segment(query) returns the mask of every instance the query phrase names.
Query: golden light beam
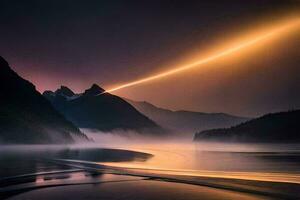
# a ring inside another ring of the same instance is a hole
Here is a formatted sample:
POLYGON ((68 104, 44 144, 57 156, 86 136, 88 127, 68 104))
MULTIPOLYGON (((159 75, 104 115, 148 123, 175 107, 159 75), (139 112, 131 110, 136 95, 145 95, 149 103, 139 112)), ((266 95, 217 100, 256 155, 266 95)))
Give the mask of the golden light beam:
POLYGON ((237 52, 245 49, 261 42, 272 38, 280 33, 284 31, 289 31, 299 26, 300 24, 300 18, 298 18, 289 21, 282 24, 253 38, 245 41, 221 51, 218 51, 218 53, 214 54, 202 59, 195 62, 172 69, 165 72, 160 73, 156 75, 149 76, 145 78, 139 79, 135 81, 129 82, 113 88, 106 90, 105 93, 113 92, 118 90, 136 85, 151 81, 157 79, 158 79, 171 75, 187 70, 193 68, 198 67, 221 58, 237 52))

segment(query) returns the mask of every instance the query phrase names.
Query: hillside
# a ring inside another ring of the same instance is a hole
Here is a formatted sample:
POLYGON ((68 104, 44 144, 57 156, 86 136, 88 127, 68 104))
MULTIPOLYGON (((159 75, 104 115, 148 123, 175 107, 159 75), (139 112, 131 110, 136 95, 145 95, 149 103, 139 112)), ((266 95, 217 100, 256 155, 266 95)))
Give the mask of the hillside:
POLYGON ((221 129, 217 129, 202 131, 196 134, 194 138, 195 141, 221 141, 244 142, 278 142, 282 143, 286 142, 289 143, 293 143, 300 142, 300 110, 296 110, 292 111, 283 112, 268 114, 258 118, 249 121, 230 128, 221 129))
POLYGON ((163 129, 154 122, 145 116, 124 100, 117 96, 108 93, 104 93, 104 89, 95 84, 94 83, 91 87, 80 94, 76 94, 68 88, 64 86, 54 92, 50 91, 45 91, 43 94, 48 100, 52 102, 53 106, 59 111, 68 119, 81 128, 85 128, 96 129, 102 131, 109 131, 117 129, 132 130, 139 132, 145 132, 155 134, 163 132, 163 129))
POLYGON ((78 140, 82 140, 87 141, 88 139, 82 132, 70 122, 65 119, 61 114, 57 112, 49 102, 36 90, 34 85, 28 81, 22 78, 10 68, 7 62, 0 56, 0 103, 0 143, 22 143, 26 144, 30 143, 72 143, 78 140))
POLYGON ((181 111, 173 111, 157 107, 147 102, 142 102, 134 101, 126 99, 129 103, 142 113, 160 125, 174 131, 178 132, 191 133, 195 133, 196 131, 215 128, 228 127, 235 125, 248 120, 248 118, 235 116, 223 113, 205 113, 201 112, 181 111))

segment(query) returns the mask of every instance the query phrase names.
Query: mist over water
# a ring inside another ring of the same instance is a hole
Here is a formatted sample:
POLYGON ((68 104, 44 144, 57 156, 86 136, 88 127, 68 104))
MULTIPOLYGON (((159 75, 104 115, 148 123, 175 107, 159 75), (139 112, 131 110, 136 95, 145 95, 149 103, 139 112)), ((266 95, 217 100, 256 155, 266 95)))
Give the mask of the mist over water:
POLYGON ((165 139, 164 140, 148 136, 141 136, 134 132, 115 131, 110 133, 98 132, 86 129, 82 131, 95 141, 69 145, 32 145, 0 146, 0 167, 2 172, 0 176, 4 177, 29 173, 33 173, 42 172, 46 169, 57 170, 57 165, 51 169, 51 165, 46 167, 39 161, 56 159, 67 160, 76 160, 80 162, 91 162, 96 164, 127 169, 143 171, 144 170, 162 174, 184 175, 232 178, 293 182, 300 182, 300 144, 248 144, 226 143, 197 143, 187 139, 186 140, 173 138, 165 139))
MULTIPOLYGON (((298 191, 298 184, 300 184, 300 150, 299 145, 256 144, 196 143, 190 140, 172 139, 164 140, 153 137, 142 137, 133 132, 123 132, 117 131, 110 133, 103 133, 85 130, 85 133, 95 142, 87 142, 70 145, 20 145, 0 146, 0 187, 5 188, 2 194, 9 195, 8 191, 18 199, 18 189, 33 190, 20 194, 20 197, 28 195, 28 199, 64 199, 65 188, 71 188, 68 193, 76 199, 81 195, 92 195, 98 198, 98 196, 114 197, 118 198, 124 194, 123 190, 126 186, 126 195, 137 196, 136 187, 152 188, 148 195, 139 189, 142 194, 141 200, 146 195, 154 196, 148 199, 160 199, 162 194, 173 196, 165 199, 178 199, 177 191, 187 191, 195 186, 195 190, 188 195, 194 197, 199 193, 199 199, 203 197, 203 191, 199 192, 201 188, 208 192, 207 199, 214 199, 215 195, 216 191, 221 192, 220 197, 215 199, 222 199, 235 191, 245 188, 255 194, 256 190, 261 190, 261 186, 266 188, 262 190, 270 193, 290 195, 289 188, 282 191, 276 189, 279 183, 284 189, 288 183, 297 185, 293 190, 298 191), (180 187, 164 193, 162 189, 175 186, 180 187), (156 189, 152 189, 154 183, 160 186, 156 189), (228 188, 223 190, 216 190, 220 187, 228 188), (152 190, 157 190, 156 197, 152 190), (52 194, 60 197, 52 198, 52 194), (77 189, 83 189, 76 194, 77 189), (101 190, 101 186, 107 188, 101 190)), ((236 199, 239 197, 231 197, 227 199, 236 199)), ((254 199, 265 199, 254 196, 254 199)), ((236 193, 240 195, 245 193, 236 193)))
POLYGON ((300 160, 300 144, 253 144, 231 143, 216 143, 208 142, 198 143, 194 142, 190 139, 182 139, 170 138, 167 140, 161 140, 161 139, 137 136, 133 133, 123 136, 120 132, 106 133, 89 132, 85 130, 87 135, 95 140, 95 143, 90 145, 105 148, 111 148, 124 149, 152 154, 152 157, 142 162, 138 161, 115 163, 105 163, 115 166, 134 168, 169 170, 197 170, 216 171, 239 172, 291 172, 295 173, 299 172, 300 160))

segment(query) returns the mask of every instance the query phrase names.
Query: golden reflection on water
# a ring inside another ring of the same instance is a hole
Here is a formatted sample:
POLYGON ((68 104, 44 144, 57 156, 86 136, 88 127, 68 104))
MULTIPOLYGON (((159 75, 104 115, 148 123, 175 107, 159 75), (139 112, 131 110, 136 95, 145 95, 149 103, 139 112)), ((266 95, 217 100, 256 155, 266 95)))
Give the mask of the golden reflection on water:
MULTIPOLYGON (((154 144, 132 145, 126 148, 126 149, 148 153, 155 156, 144 162, 139 161, 127 162, 106 162, 100 163, 109 166, 125 168, 128 170, 133 170, 136 172, 149 172, 157 174, 194 176, 199 177, 223 178, 249 180, 278 182, 299 183, 300 185, 300 173, 293 171, 289 172, 286 167, 286 163, 280 162, 276 163, 263 160, 256 158, 255 153, 256 150, 263 151, 252 146, 237 145, 229 146, 208 146, 199 149, 197 146, 174 143, 170 143, 168 144, 154 144), (239 152, 248 152, 247 156, 239 152)), ((268 152, 267 148, 265 151, 268 152)))

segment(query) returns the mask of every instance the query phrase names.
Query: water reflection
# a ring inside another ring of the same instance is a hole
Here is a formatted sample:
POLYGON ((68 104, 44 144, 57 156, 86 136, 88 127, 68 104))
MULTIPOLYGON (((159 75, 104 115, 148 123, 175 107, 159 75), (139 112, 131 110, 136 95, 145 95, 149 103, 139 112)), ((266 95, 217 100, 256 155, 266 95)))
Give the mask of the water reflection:
POLYGON ((263 144, 259 145, 243 144, 214 144, 193 145, 189 143, 160 143, 158 144, 138 144, 130 145, 126 147, 131 150, 144 152, 155 155, 152 158, 148 159, 144 162, 134 161, 125 163, 115 164, 113 165, 128 166, 153 169, 194 170, 226 171, 255 172, 287 172, 300 173, 300 145, 267 145, 263 144))
MULTIPOLYGON (((274 183, 300 184, 300 153, 298 145, 269 145, 205 144, 181 143, 172 142, 166 143, 153 142, 143 143, 124 143, 113 147, 116 149, 103 148, 99 148, 100 145, 96 143, 87 147, 73 146, 31 146, 1 147, 0 156, 0 196, 8 197, 16 194, 16 192, 25 191, 47 187, 87 185, 88 184, 97 184, 107 182, 116 182, 132 180, 141 180, 145 177, 159 177, 160 180, 167 178, 181 177, 182 181, 192 182, 215 186, 222 187, 231 183, 233 188, 237 187, 236 181, 240 181, 239 185, 246 183, 241 180, 246 181, 253 180, 257 186, 261 185, 256 181, 274 183), (101 167, 103 165, 109 168, 101 167)), ((254 183, 250 183, 249 188, 253 188, 254 183)), ((285 195, 290 193, 284 191, 285 195)), ((295 190, 299 190, 295 185, 295 190)), ((272 190, 272 192, 277 192, 277 190, 272 190)))
POLYGON ((150 158, 152 155, 146 153, 129 151, 128 150, 112 149, 90 148, 60 147, 34 146, 36 147, 24 146, 22 147, 18 146, 16 147, 2 148, 0 152, 0 185, 6 177, 20 176, 21 175, 38 173, 55 172, 63 170, 69 170, 73 168, 67 165, 58 164, 52 161, 55 159, 66 159, 79 160, 103 162, 125 162, 138 161, 142 162, 150 158))
POLYGON ((158 174, 181 175, 222 178, 228 178, 254 180, 267 181, 272 181, 296 183, 300 183, 300 158, 299 145, 257 145, 243 144, 239 145, 235 144, 212 144, 194 145, 178 143, 165 144, 131 145, 128 149, 145 152, 155 155, 144 162, 132 161, 134 162, 111 163, 99 163, 111 166, 141 171, 145 171, 158 174))

